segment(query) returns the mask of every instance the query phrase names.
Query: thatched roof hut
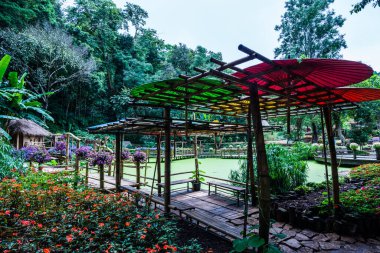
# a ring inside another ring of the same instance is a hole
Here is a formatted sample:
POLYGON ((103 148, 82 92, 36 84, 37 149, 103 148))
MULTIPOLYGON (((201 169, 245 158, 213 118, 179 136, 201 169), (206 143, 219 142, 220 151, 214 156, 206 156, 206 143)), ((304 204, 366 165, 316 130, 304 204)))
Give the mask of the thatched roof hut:
POLYGON ((23 119, 19 119, 17 120, 11 120, 8 125, 8 131, 12 138, 12 142, 14 146, 18 149, 24 146, 29 145, 43 145, 44 141, 44 138, 53 135, 50 132, 31 120, 23 119))

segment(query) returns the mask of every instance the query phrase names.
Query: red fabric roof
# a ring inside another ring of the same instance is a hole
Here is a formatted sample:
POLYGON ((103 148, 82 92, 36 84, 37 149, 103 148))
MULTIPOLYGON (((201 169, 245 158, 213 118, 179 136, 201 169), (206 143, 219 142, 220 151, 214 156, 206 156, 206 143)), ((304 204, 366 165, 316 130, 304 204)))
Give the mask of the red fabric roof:
POLYGON ((352 102, 363 102, 367 101, 380 100, 380 89, 372 88, 360 88, 350 87, 346 87, 344 88, 340 88, 332 90, 330 90, 334 93, 339 95, 345 99, 352 102))
MULTIPOLYGON (((292 90, 296 92, 303 92, 316 89, 314 85, 308 85, 305 83, 309 82, 314 84, 321 88, 335 88, 358 83, 369 78, 373 73, 372 68, 362 63, 353 61, 332 59, 306 59, 299 62, 295 59, 288 60, 273 60, 273 65, 269 63, 262 63, 244 69, 245 72, 259 75, 259 77, 249 78, 246 81, 253 82, 257 82, 260 86, 264 86, 268 85, 268 88, 275 91, 281 91, 284 86, 292 86, 292 90), (284 67, 291 73, 287 73, 280 68, 284 67)), ((238 72, 233 75, 239 78, 246 78, 248 75, 238 72)))

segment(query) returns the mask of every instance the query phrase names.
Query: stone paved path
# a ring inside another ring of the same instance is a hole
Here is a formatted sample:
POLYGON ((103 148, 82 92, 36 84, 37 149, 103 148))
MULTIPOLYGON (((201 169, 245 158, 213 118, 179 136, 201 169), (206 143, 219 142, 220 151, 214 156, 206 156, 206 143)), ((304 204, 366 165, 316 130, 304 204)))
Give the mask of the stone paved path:
MULTIPOLYGON (((271 233, 271 240, 277 244, 283 253, 302 252, 309 253, 313 252, 362 253, 380 253, 380 237, 365 239, 359 236, 355 237, 341 236, 334 233, 319 233, 306 229, 303 230, 295 228, 288 224, 276 222, 272 224, 271 233), (279 233, 285 234, 286 238, 279 240, 273 235, 279 233)), ((216 220, 232 225, 236 226, 242 229, 243 225, 243 206, 237 207, 234 199, 219 195, 214 195, 208 196, 207 191, 199 191, 197 192, 181 192, 174 195, 172 199, 194 206, 199 211, 211 216, 216 220)), ((250 206, 248 224, 253 225, 258 224, 258 209, 250 206)))

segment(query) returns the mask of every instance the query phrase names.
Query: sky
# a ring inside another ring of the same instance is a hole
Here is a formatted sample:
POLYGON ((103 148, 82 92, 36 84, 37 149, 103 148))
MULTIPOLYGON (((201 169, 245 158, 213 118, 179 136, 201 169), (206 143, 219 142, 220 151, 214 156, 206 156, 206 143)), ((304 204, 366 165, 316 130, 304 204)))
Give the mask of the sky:
MULTIPOLYGON (((229 62, 245 56, 237 48, 240 43, 269 58, 274 58, 274 48, 279 45, 278 39, 279 33, 274 31, 274 27, 280 24, 281 18, 285 10, 284 6, 285 0, 268 0, 264 1, 256 0, 141 0, 130 0, 128 1, 139 5, 148 12, 147 27, 157 30, 159 37, 171 44, 183 43, 192 48, 200 45, 212 51, 222 53, 224 61, 229 62)), ((344 34, 347 44, 347 49, 342 50, 343 58, 349 60, 360 61, 369 65, 376 71, 380 71, 380 8, 374 8, 369 5, 358 14, 350 15, 351 6, 360 0, 335 0, 331 7, 339 14, 347 19, 340 31, 344 34)), ((122 8, 127 0, 114 0, 117 6, 122 8)))

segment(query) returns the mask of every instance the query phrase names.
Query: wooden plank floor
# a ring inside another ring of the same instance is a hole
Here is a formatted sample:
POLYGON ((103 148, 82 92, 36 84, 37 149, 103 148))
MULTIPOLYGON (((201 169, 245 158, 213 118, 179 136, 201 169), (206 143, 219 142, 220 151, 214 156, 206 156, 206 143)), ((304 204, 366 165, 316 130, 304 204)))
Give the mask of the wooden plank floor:
MULTIPOLYGON (((104 189, 109 190, 113 190, 116 188, 115 183, 115 177, 104 175, 104 189)), ((99 176, 100 177, 98 173, 91 173, 90 175, 89 173, 88 184, 89 186, 95 188, 100 188, 99 180, 99 176)), ((135 184, 135 182, 131 180, 126 179, 122 179, 121 182, 121 186, 130 186, 134 184, 135 184)))

